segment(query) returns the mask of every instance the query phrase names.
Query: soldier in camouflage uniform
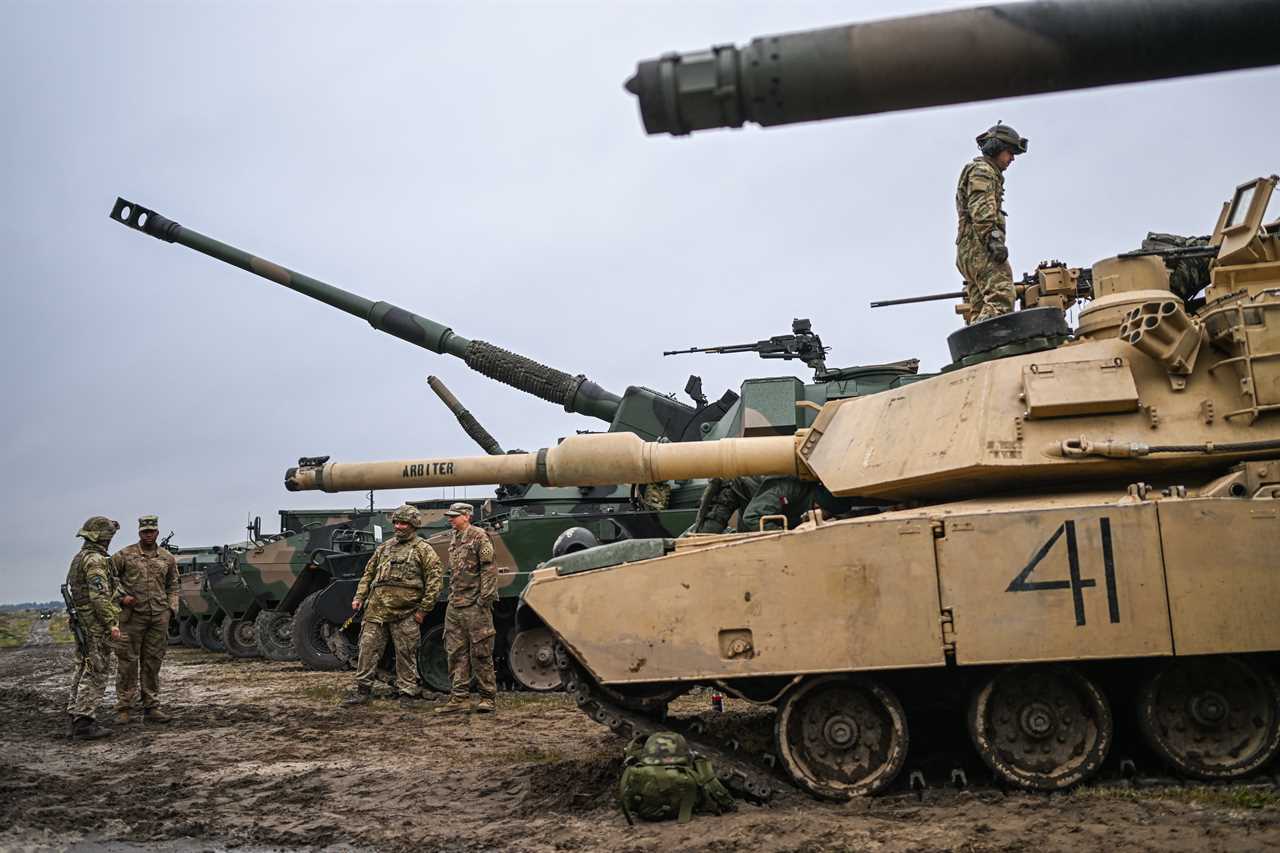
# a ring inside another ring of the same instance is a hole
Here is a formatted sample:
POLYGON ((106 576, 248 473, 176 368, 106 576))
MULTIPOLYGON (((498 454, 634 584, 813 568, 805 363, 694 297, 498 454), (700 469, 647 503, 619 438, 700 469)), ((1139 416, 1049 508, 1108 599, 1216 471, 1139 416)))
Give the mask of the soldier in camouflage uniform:
POLYGON ((969 323, 978 322, 1011 312, 1016 295, 1006 242, 1006 214, 1003 209, 1004 173, 1017 155, 1026 153, 1028 141, 1007 125, 997 124, 976 138, 982 154, 963 168, 958 182, 955 199, 958 221, 956 244, 956 265, 965 281, 966 297, 970 308, 969 323))
POLYGON ((119 526, 117 522, 102 516, 95 516, 88 519, 76 535, 84 540, 82 547, 71 562, 66 581, 85 640, 83 648, 77 647, 76 670, 71 687, 67 709, 72 718, 72 737, 89 739, 107 736, 112 732, 96 723, 95 710, 105 691, 111 664, 110 642, 121 640, 120 609, 116 601, 114 581, 107 549, 119 526))
POLYGON ((730 479, 714 478, 709 480, 700 501, 699 511, 694 527, 694 533, 719 534, 726 530, 733 515, 746 507, 759 489, 763 478, 756 476, 743 476, 730 479))
POLYGON ((487 533, 471 524, 473 509, 469 503, 453 503, 446 512, 453 528, 449 546, 450 592, 445 621, 444 641, 450 669, 451 693, 448 701, 436 709, 437 713, 456 713, 470 710, 470 686, 473 676, 477 683, 479 698, 475 711, 483 713, 496 712, 496 678, 493 660, 495 636, 492 609, 498 597, 496 568, 493 564, 494 550, 487 533))
POLYGON ((351 608, 364 611, 358 646, 358 658, 354 692, 344 701, 348 706, 369 702, 376 671, 390 634, 395 650, 396 685, 401 703, 419 699, 416 656, 420 633, 419 627, 435 605, 443 585, 443 568, 437 554, 416 532, 422 523, 419 510, 405 503, 391 515, 396 537, 379 545, 370 558, 357 589, 351 608))
MULTIPOLYGON (((1165 263, 1170 272, 1170 290, 1185 301, 1189 301, 1211 283, 1210 267, 1212 258, 1208 256, 1200 257, 1174 257, 1166 257, 1165 263)), ((1154 232, 1149 232, 1141 245, 1141 251, 1170 252, 1180 250, 1210 247, 1211 243, 1209 236, 1186 236, 1154 232)))
POLYGON ((123 614, 122 628, 127 640, 117 647, 116 723, 128 723, 131 708, 138 697, 140 682, 144 720, 165 724, 171 719, 159 706, 159 674, 168 645, 168 623, 176 614, 178 602, 178 573, 175 556, 157 544, 159 529, 158 516, 146 515, 139 518, 139 541, 117 552, 111 562, 118 584, 119 601, 123 614))

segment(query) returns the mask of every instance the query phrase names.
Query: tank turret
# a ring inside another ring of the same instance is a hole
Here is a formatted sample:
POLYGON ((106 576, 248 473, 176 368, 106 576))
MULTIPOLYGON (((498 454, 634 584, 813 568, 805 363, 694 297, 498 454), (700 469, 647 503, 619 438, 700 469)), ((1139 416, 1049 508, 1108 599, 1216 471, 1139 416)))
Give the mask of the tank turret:
POLYGON ((478 373, 552 403, 562 405, 566 411, 591 417, 608 424, 611 431, 630 431, 647 438, 675 440, 701 439, 703 424, 718 420, 737 401, 737 395, 727 391, 718 401, 705 406, 694 407, 647 388, 631 385, 622 396, 606 390, 581 374, 572 375, 484 341, 465 338, 440 323, 386 302, 371 300, 251 254, 193 230, 133 202, 118 197, 110 215, 112 219, 164 241, 179 244, 242 269, 369 322, 372 327, 430 351, 459 358, 478 373))
POLYGON ((1003 4, 754 38, 747 46, 720 45, 704 51, 670 53, 641 63, 625 88, 637 96, 646 133, 681 135, 710 128, 740 127, 746 122, 769 126, 1176 77, 1280 64, 1280 13, 1272 0, 1079 0, 1003 4))

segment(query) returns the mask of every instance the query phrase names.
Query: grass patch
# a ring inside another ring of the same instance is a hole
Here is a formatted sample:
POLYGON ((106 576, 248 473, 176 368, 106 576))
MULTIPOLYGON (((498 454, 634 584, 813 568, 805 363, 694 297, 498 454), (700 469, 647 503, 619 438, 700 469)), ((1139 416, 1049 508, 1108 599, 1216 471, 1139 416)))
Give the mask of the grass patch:
POLYGON ((1234 809, 1271 809, 1280 807, 1280 793, 1272 788, 1258 788, 1241 785, 1228 785, 1218 786, 1196 785, 1183 787, 1121 788, 1086 787, 1078 790, 1073 796, 1084 799, 1137 801, 1155 800, 1234 809))
POLYGON ((71 631, 69 624, 68 617, 63 613, 61 614, 55 614, 49 621, 49 626, 50 634, 54 642, 58 644, 71 644, 75 642, 74 636, 71 631))
POLYGON ((324 685, 314 684, 302 687, 300 694, 305 699, 324 702, 335 702, 345 697, 349 690, 350 686, 324 685))
POLYGON ((526 710, 530 711, 554 708, 566 706, 571 704, 571 698, 563 692, 545 693, 518 691, 498 693, 498 703, 499 711, 512 710, 526 710))
POLYGON ((20 647, 27 642, 31 627, 38 615, 31 611, 14 611, 16 612, 0 613, 0 647, 20 647))

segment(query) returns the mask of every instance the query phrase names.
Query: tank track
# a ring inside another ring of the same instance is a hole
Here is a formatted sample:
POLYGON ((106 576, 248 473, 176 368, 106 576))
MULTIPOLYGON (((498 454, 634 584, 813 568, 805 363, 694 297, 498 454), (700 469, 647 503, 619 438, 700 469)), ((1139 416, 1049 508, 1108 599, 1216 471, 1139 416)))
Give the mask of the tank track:
MULTIPOLYGON (((627 700, 608 695, 558 642, 555 647, 556 661, 565 691, 573 697, 579 709, 592 719, 627 739, 640 735, 647 736, 659 731, 673 731, 682 735, 695 753, 711 761, 721 782, 736 796, 758 803, 767 802, 777 790, 777 784, 769 778, 769 771, 761 768, 743 753, 736 742, 718 744, 710 741, 699 721, 683 721, 665 716, 665 700, 627 700)), ((765 754, 757 757, 761 763, 769 765, 773 756, 765 754)))

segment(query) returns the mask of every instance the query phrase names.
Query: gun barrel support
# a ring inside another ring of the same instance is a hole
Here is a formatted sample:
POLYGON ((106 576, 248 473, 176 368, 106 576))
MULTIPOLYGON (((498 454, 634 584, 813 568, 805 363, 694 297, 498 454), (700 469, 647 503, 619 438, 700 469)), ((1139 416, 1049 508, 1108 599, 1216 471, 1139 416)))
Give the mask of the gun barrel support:
POLYGON ((251 254, 200 233, 130 201, 118 197, 110 215, 112 219, 164 241, 179 244, 259 276, 367 321, 372 327, 433 352, 460 358, 475 371, 548 401, 565 406, 565 410, 611 422, 622 400, 581 375, 570 375, 484 341, 466 339, 441 324, 384 301, 375 302, 251 254))
POLYGON ((742 47, 726 45, 642 61, 625 88, 637 96, 646 133, 681 135, 709 128, 742 126, 745 121, 769 126, 1250 68, 1280 63, 1280 18, 1273 0, 1077 0, 1073 2, 1009 3, 757 38, 742 47))
POLYGON ((495 456, 410 459, 384 462, 301 464, 286 471, 285 484, 290 491, 317 490, 332 492, 531 482, 553 486, 588 486, 747 475, 783 475, 811 477, 795 451, 808 431, 801 431, 795 435, 723 439, 712 442, 646 442, 630 432, 570 436, 558 445, 532 453, 495 456))

